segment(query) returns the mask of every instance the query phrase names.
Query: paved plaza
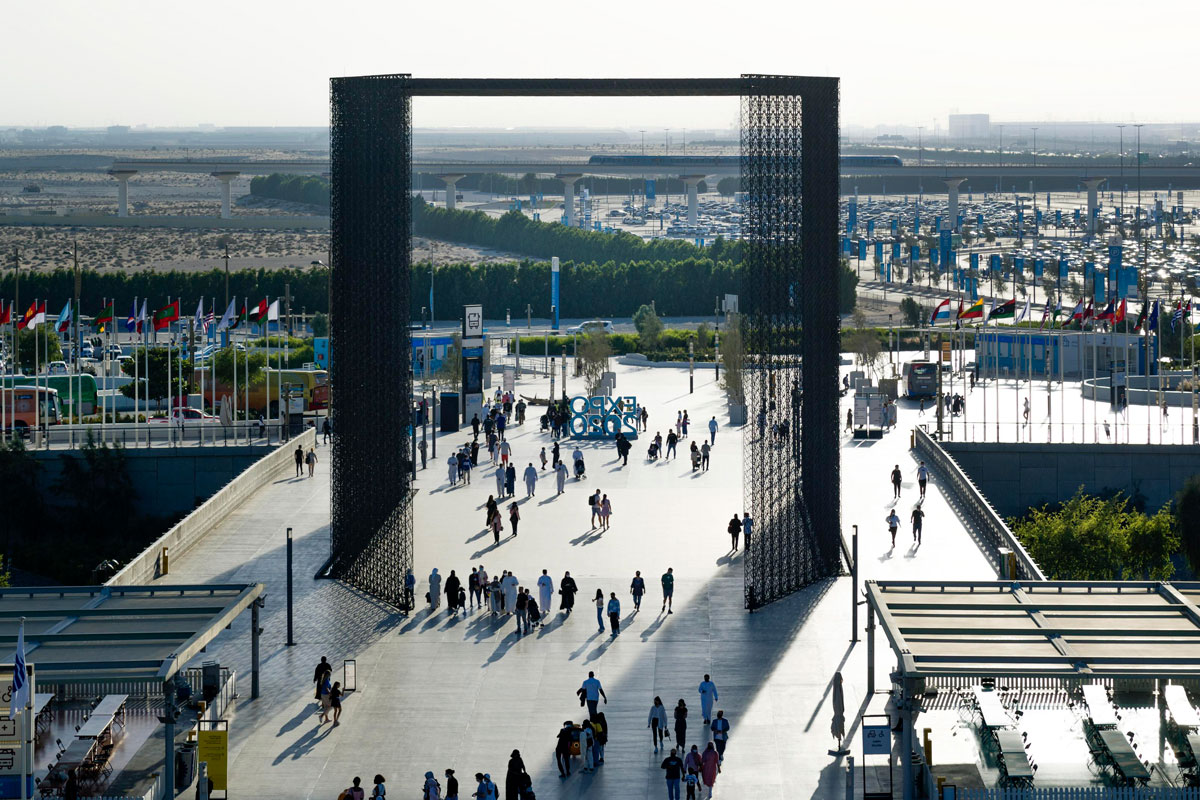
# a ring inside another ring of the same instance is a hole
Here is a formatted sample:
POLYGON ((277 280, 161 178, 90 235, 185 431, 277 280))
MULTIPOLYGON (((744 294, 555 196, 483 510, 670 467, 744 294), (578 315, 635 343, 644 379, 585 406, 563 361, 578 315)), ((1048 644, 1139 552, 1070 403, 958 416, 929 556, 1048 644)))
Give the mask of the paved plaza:
MULTIPOLYGON (((721 423, 709 472, 692 473, 687 460, 647 462, 647 437, 635 441, 627 467, 618 463, 613 445, 584 445, 589 475, 557 497, 548 469, 528 501, 519 476, 520 531, 496 544, 484 529, 484 503, 496 487, 491 468, 476 470, 470 486, 448 487, 445 459, 470 433, 440 435, 437 455, 416 482, 415 544, 419 602, 432 567, 463 576, 480 563, 493 575, 510 569, 530 588, 545 567, 557 583, 567 569, 580 585, 575 612, 567 619, 555 609, 545 627, 518 637, 512 617, 440 612, 399 615, 334 581, 312 579, 329 554, 328 447, 320 447, 316 478, 283 478, 251 499, 192 551, 172 561, 169 582, 262 581, 268 585, 260 700, 248 700, 249 636, 238 624, 205 654, 237 669, 245 682, 231 721, 230 783, 243 795, 265 797, 333 797, 356 776, 385 775, 394 796, 417 796, 425 770, 455 769, 465 791, 475 771, 488 772, 501 787, 510 751, 520 749, 539 798, 666 797, 661 759, 651 748, 646 716, 656 694, 672 709, 682 697, 689 708, 687 743, 705 744, 697 686, 709 672, 733 730, 716 796, 842 797, 845 761, 830 755, 831 676, 843 671, 851 742, 865 701, 865 642, 850 645, 850 585, 848 577, 825 581, 752 615, 743 610, 741 552, 731 553, 726 523, 742 506, 742 437, 753 430, 727 427, 725 406, 711 369, 697 372, 695 394, 689 395, 687 370, 617 367, 619 394, 634 394, 649 409, 649 435, 673 424, 677 409, 690 411, 693 439, 703 436, 712 415, 721 423), (553 761, 554 736, 564 720, 586 717, 574 693, 591 669, 602 682, 610 702, 603 706, 611 731, 604 764, 597 772, 560 779, 553 761), (347 697, 340 726, 318 724, 311 683, 314 665, 323 654, 339 667, 344 658, 357 661, 357 689, 347 697), (296 536, 296 647, 285 647, 284 529, 291 526, 296 536), (591 599, 598 587, 621 600, 621 634, 599 632, 591 599), (586 495, 597 488, 611 497, 612 528, 602 533, 590 527, 586 495), (675 614, 660 614, 659 577, 670 566, 676 574, 675 614), (636 569, 646 578, 648 592, 640 612, 634 613, 628 585, 636 569)), ((932 482, 927 493, 924 545, 914 548, 907 518, 919 492, 906 429, 918 421, 916 408, 902 407, 899 429, 880 440, 842 440, 843 529, 859 524, 863 578, 992 578, 993 572, 932 482), (898 463, 906 478, 897 511, 905 522, 892 550, 884 519, 892 505, 889 472, 898 463)), ((509 434, 519 473, 551 439, 536 430, 537 409, 530 407, 529 422, 509 434)), ((877 648, 880 690, 893 661, 881 636, 877 648)), ((547 396, 548 379, 518 383, 518 393, 547 396)))

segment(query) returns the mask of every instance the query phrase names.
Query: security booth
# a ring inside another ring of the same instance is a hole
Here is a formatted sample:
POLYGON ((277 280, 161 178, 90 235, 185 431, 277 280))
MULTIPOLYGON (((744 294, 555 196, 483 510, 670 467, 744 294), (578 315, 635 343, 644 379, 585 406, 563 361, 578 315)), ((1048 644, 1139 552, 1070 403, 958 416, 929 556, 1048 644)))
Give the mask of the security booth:
MULTIPOLYGON (((259 618, 265 590, 264 584, 218 584, 198 586, 158 584, 145 586, 30 587, 0 589, 0 638, 14 651, 7 672, 11 690, 14 664, 24 660, 34 681, 24 707, 0 710, 0 799, 58 794, 73 770, 82 796, 114 796, 108 789, 115 782, 136 788, 136 796, 167 797, 190 785, 195 776, 196 747, 176 747, 176 726, 187 726, 190 740, 198 740, 200 732, 217 726, 237 692, 237 673, 220 663, 193 663, 224 630, 239 627, 243 612, 249 609, 250 697, 259 694, 259 618), (127 720, 128 709, 148 705, 163 730, 127 720), (145 763, 158 763, 153 772, 140 770, 145 763)), ((215 762, 209 772, 216 789, 224 789, 222 773, 215 762)), ((205 736, 201 738, 211 746, 219 737, 205 736)))
MULTIPOLYGON (((1037 791, 1038 759, 1054 759, 1054 786, 1091 785, 1099 773, 1118 785, 1130 786, 1200 780, 1200 717, 1194 705, 1200 696, 1200 584, 1143 581, 867 581, 867 695, 875 693, 875 628, 878 621, 897 659, 890 693, 903 771, 903 800, 929 793, 939 769, 930 762, 931 742, 920 748, 913 739, 918 717, 958 712, 945 743, 965 724, 978 730, 974 741, 995 770, 998 787, 1037 791), (1158 742, 1169 743, 1180 774, 1166 774, 1142 754, 1158 748, 1158 742)), ((996 787, 972 791, 958 787, 959 797, 981 797, 996 787)))

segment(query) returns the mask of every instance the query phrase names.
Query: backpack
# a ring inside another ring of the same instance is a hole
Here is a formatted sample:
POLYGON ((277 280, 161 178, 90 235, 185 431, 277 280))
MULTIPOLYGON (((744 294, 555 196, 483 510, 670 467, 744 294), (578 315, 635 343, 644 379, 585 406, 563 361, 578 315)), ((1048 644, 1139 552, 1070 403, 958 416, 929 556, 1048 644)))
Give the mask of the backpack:
POLYGON ((594 506, 595 504, 595 496, 593 495, 589 495, 588 498, 587 502, 589 506, 594 506))

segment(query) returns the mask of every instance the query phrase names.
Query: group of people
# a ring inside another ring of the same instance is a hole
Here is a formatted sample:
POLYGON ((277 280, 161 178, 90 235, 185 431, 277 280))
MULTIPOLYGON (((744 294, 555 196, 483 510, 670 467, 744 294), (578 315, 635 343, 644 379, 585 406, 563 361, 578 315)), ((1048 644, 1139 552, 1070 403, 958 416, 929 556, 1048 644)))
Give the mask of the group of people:
MULTIPOLYGON (((535 800, 531 777, 526 768, 519 750, 514 749, 510 756, 504 782, 503 792, 492 779, 490 773, 474 773, 475 791, 463 796, 483 800, 535 800)), ((460 787, 454 769, 446 768, 443 773, 445 784, 437 779, 433 771, 426 771, 421 789, 421 800, 460 800, 460 787)), ((386 797, 385 778, 381 775, 375 775, 373 792, 367 796, 358 776, 354 778, 351 786, 339 794, 339 800, 363 800, 386 797)))
MULTIPOLYGON (((923 507, 929 476, 929 471, 922 459, 916 469, 919 488, 919 498, 917 503, 912 509, 910 515, 910 523, 912 528, 914 547, 922 544, 923 520, 925 514, 923 507)), ((885 519, 889 532, 892 547, 894 548, 896 537, 901 521, 895 510, 894 503, 900 499, 902 484, 902 475, 899 464, 896 464, 890 475, 894 495, 893 500, 893 506, 885 519)))
POLYGON ((340 716, 342 709, 342 698, 344 694, 340 681, 331 681, 332 671, 332 666, 327 660, 327 656, 322 656, 320 661, 315 668, 313 682, 316 688, 314 698, 320 706, 319 725, 330 721, 336 728, 340 723, 340 716))

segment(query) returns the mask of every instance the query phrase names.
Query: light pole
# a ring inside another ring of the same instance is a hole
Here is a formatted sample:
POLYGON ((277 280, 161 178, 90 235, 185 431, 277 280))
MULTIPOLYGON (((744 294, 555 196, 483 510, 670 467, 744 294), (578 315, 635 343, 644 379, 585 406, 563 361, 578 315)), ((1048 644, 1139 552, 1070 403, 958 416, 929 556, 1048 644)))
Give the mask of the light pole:
POLYGON ((1141 231, 1140 218, 1142 206, 1141 205, 1141 170, 1142 154, 1140 148, 1140 130, 1143 125, 1141 122, 1133 125, 1137 131, 1136 147, 1137 183, 1137 207, 1135 215, 1137 222, 1138 238, 1141 239, 1141 231))
POLYGON ((1123 223, 1124 181, 1123 176, 1124 151, 1123 149, 1123 129, 1126 124, 1119 124, 1117 125, 1119 132, 1119 151, 1120 177, 1122 184, 1121 218, 1123 223))
MULTIPOLYGON (((224 247, 224 257, 223 255, 225 270, 225 305, 227 308, 230 301, 229 290, 229 260, 230 258, 228 244, 226 243, 224 247)), ((314 261, 313 264, 317 264, 321 262, 314 261)))
POLYGON ((923 126, 917 126, 918 134, 918 165, 919 167, 923 165, 923 149, 922 138, 923 126))

